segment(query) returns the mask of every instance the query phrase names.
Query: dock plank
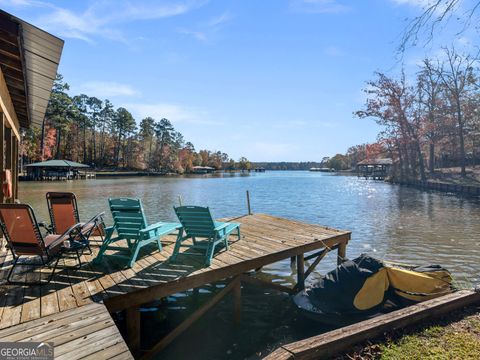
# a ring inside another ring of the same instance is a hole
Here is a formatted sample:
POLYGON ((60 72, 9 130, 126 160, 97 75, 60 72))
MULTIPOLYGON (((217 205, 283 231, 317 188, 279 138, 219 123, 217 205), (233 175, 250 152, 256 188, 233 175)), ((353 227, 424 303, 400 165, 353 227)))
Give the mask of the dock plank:
MULTIPOLYGON (((133 359, 123 339, 104 304, 91 303, 87 305, 23 323, 0 331, 0 338, 4 341, 17 341, 54 342, 54 354, 56 359, 79 359, 89 355, 102 354, 122 355, 123 359, 133 359)), ((103 359, 108 357, 97 357, 97 359, 103 359)))

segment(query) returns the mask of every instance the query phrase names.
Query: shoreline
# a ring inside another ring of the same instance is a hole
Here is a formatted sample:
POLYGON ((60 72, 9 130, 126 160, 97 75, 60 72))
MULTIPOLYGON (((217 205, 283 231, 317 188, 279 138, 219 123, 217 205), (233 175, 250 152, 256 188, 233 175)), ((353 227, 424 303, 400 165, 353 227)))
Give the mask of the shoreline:
MULTIPOLYGON (((473 198, 480 198, 480 186, 461 184, 430 179, 425 181, 417 180, 403 180, 387 179, 382 182, 410 187, 426 191, 433 191, 473 198)), ((218 171, 206 174, 200 173, 183 173, 185 174, 172 173, 139 171, 95 171, 95 178, 103 178, 101 179, 112 178, 139 177, 201 177, 222 176, 227 175, 231 176, 236 174, 245 175, 252 173, 256 173, 254 170, 242 172, 243 171, 218 171)), ((353 170, 340 170, 333 173, 327 173, 332 175, 357 176, 353 170)), ((309 170, 268 170, 268 172, 278 172, 293 171, 298 172, 302 171, 309 172, 309 170)), ((26 179, 20 176, 20 182, 42 182, 46 181, 26 179)))
POLYGON ((459 195, 467 197, 480 197, 480 186, 469 185, 455 184, 437 181, 428 180, 424 181, 418 180, 403 181, 387 180, 388 183, 412 187, 423 190, 428 190, 459 195))
POLYGON ((351 350, 335 356, 335 360, 359 359, 371 360, 382 358, 391 359, 428 358, 432 359, 443 355, 448 357, 455 356, 455 351, 462 351, 461 354, 467 358, 478 356, 480 349, 479 343, 480 335, 480 308, 478 304, 474 304, 455 310, 450 313, 413 325, 408 326, 402 329, 393 329, 387 332, 382 336, 378 336, 371 339, 354 345, 351 350))

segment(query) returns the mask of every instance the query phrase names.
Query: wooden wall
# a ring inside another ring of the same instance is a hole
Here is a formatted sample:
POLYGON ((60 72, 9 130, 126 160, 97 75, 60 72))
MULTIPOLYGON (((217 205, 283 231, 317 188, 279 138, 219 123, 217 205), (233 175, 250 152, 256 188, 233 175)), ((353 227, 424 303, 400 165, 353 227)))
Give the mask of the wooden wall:
POLYGON ((0 189, 0 202, 13 202, 18 196, 18 164, 19 150, 20 130, 16 116, 10 96, 8 92, 3 74, 0 68, 0 138, 2 145, 0 148, 0 175, 3 175, 4 170, 10 170, 12 177, 13 196, 9 198, 4 197, 3 189, 0 189))

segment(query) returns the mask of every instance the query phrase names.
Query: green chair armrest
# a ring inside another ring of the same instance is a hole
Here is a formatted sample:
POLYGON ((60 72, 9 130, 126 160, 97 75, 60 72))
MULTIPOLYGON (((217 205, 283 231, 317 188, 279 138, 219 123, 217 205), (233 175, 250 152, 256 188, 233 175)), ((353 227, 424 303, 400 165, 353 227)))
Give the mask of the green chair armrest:
POLYGON ((181 227, 181 224, 177 223, 171 223, 157 222, 159 223, 152 224, 145 228, 140 230, 140 233, 146 233, 150 231, 156 230, 162 227, 167 227, 171 229, 176 229, 181 227))
POLYGON ((236 229, 240 227, 241 224, 239 223, 220 223, 222 225, 218 225, 219 224, 218 222, 214 223, 219 226, 217 226, 214 230, 218 232, 222 231, 222 234, 226 234, 225 235, 229 234, 236 229))
POLYGON ((215 221, 215 226, 214 231, 218 231, 222 230, 230 225, 228 224, 230 223, 216 222, 215 221))

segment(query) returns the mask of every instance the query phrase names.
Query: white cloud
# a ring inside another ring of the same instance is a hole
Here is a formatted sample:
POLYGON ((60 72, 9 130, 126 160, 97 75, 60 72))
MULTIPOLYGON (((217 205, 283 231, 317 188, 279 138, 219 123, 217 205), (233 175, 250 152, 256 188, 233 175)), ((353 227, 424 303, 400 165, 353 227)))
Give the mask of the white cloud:
POLYGON ((178 28, 177 31, 181 34, 191 36, 200 41, 206 43, 210 41, 214 34, 218 33, 224 25, 226 23, 230 21, 232 17, 229 12, 225 12, 221 14, 212 18, 208 21, 199 25, 194 28, 178 28))
POLYGON ((208 42, 208 37, 206 33, 199 31, 190 30, 185 28, 178 28, 177 31, 179 33, 185 35, 191 36, 198 40, 202 42, 208 42))
POLYGON ((225 12, 220 15, 214 17, 208 21, 206 25, 209 27, 217 27, 231 20, 232 17, 230 13, 229 12, 225 12))
POLYGON ((304 120, 288 120, 286 121, 279 121, 275 122, 272 126, 273 128, 282 129, 294 129, 303 128, 308 125, 308 122, 304 120))
POLYGON ((95 96, 100 98, 121 97, 130 97, 132 96, 137 97, 141 95, 140 92, 133 88, 132 86, 115 82, 101 81, 90 81, 84 83, 77 87, 72 87, 72 92, 79 93, 84 93, 95 96))
POLYGON ((177 104, 165 103, 157 103, 153 104, 145 103, 128 103, 123 105, 135 115, 138 120, 149 116, 158 120, 162 118, 166 118, 175 123, 203 124, 208 125, 219 125, 221 122, 209 119, 209 115, 205 110, 196 108, 189 107, 177 104))
POLYGON ((340 48, 336 46, 328 46, 323 50, 324 54, 329 56, 334 57, 342 56, 344 55, 344 51, 340 48))
MULTIPOLYGON (((402 5, 417 8, 421 10, 425 10, 431 8, 429 7, 433 7, 433 13, 440 16, 443 12, 447 10, 449 6, 452 1, 450 0, 389 0, 397 5, 402 6, 402 5)), ((458 10, 461 6, 461 1, 454 4, 453 8, 458 10)))
POLYGON ((0 0, 0 5, 5 6, 9 6, 21 8, 19 7, 42 7, 49 6, 49 4, 42 1, 32 0, 0 0))
POLYGON ((406 5, 423 8, 433 4, 434 2, 438 2, 435 0, 390 0, 394 3, 398 5, 406 5))
POLYGON ((32 2, 28 0, 1 0, 0 3, 2 5, 9 5, 17 7, 22 7, 27 6, 32 2))
POLYGON ((12 7, 24 7, 35 6, 44 8, 43 12, 37 18, 30 20, 40 27, 61 37, 74 38, 94 43, 97 36, 117 41, 127 42, 127 38, 118 27, 121 23, 129 23, 137 21, 160 19, 184 14, 204 5, 207 0, 173 0, 169 2, 161 2, 150 0, 138 0, 134 2, 127 0, 106 0, 92 3, 83 11, 72 11, 43 1, 29 0, 15 0, 8 2, 0 0, 1 4, 6 3, 12 7))
POLYGON ((341 3, 337 0, 290 0, 290 9, 296 12, 313 13, 340 13, 350 11, 351 7, 347 5, 341 3))

